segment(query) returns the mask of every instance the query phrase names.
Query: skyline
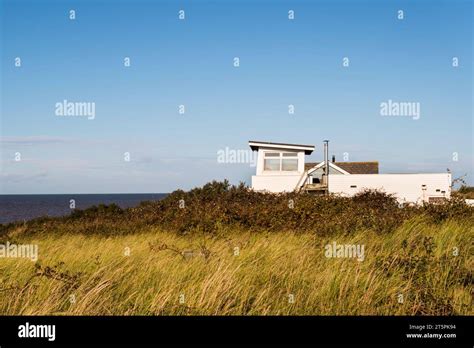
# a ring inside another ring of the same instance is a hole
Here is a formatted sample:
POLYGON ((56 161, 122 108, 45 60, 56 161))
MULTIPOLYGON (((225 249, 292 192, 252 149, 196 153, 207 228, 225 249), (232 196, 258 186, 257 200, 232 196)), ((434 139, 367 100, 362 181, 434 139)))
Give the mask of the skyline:
POLYGON ((3 0, 1 10, 1 161, 0 194, 85 193, 133 193, 166 192, 202 185, 211 180, 249 181, 256 169, 248 164, 218 163, 218 152, 226 149, 249 150, 247 142, 253 140, 316 145, 315 153, 305 158, 309 163, 322 159, 322 140, 330 139, 330 154, 341 160, 348 154, 348 161, 379 161, 382 173, 443 172, 450 168, 455 178, 468 173, 467 182, 473 186, 474 168, 472 106, 472 4, 468 1, 435 1, 427 8, 424 1, 351 2, 347 1, 278 1, 269 6, 267 1, 233 1, 222 3, 210 1, 184 1, 177 4, 170 1, 122 1, 111 3, 106 1, 36 2, 3 0), (65 107, 58 113, 58 105, 66 101, 94 105, 94 116, 68 116, 65 107), (391 116, 382 113, 382 103, 410 103, 419 115, 391 116), (397 19, 399 9, 404 10, 404 19, 397 19), (69 19, 71 9, 75 10, 75 19, 69 19), (15 66, 16 58, 21 58, 21 67, 15 66), (288 19, 290 9, 294 11, 294 19, 288 19), (180 19, 180 10, 185 10, 185 19, 180 19), (236 56, 241 66, 234 66, 236 56), (18 152, 22 160, 14 160, 18 152))

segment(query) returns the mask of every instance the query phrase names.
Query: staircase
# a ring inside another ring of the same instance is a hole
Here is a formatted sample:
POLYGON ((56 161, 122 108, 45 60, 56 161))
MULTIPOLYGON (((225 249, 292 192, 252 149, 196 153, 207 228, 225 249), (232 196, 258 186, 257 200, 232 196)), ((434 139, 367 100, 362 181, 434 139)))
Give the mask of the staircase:
POLYGON ((317 184, 305 184, 302 188, 302 190, 307 192, 310 193, 323 194, 327 193, 327 185, 319 183, 317 184))
POLYGON ((304 171, 299 180, 295 188, 296 193, 297 192, 301 192, 301 191, 309 193, 322 194, 328 193, 327 192, 327 185, 323 183, 310 184, 306 182, 308 178, 307 171, 304 171))

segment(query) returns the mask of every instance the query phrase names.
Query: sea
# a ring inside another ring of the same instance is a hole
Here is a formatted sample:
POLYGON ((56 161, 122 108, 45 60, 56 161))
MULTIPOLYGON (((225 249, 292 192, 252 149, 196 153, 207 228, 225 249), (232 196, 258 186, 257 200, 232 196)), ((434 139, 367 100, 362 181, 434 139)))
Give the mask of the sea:
POLYGON ((114 203, 123 208, 127 208, 137 206, 143 201, 157 201, 162 199, 168 195, 165 193, 151 193, 149 194, 49 194, 21 195, 0 195, 0 224, 4 224, 19 221, 26 221, 34 218, 46 216, 55 217, 68 215, 71 213, 70 202, 74 199, 75 209, 85 209, 94 205, 104 204, 107 205, 114 203))

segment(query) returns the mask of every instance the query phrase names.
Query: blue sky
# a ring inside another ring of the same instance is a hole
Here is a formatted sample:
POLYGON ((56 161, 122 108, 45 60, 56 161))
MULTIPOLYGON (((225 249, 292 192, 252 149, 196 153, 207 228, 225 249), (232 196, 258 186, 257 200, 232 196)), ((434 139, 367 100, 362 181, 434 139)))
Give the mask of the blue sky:
POLYGON ((1 0, 1 152, 0 193, 98 193, 169 192, 178 188, 188 189, 214 179, 249 182, 254 169, 247 164, 224 164, 216 162, 219 149, 248 149, 247 140, 316 144, 316 151, 306 160, 315 161, 322 158, 322 140, 330 139, 330 152, 340 161, 347 152, 350 161, 379 160, 381 172, 445 172, 449 167, 456 176, 467 174, 467 182, 474 184, 472 58, 472 1, 246 1, 21 1, 1 0), (82 117, 58 117, 54 106, 65 99, 74 102, 95 102, 96 114, 93 120, 82 117), (380 104, 389 100, 420 103, 420 118, 380 116, 380 104), (240 68, 233 67, 233 57, 240 57, 240 68), (295 10, 295 20, 288 20, 288 10, 295 10), (124 57, 131 57, 131 67, 124 67, 124 57), (76 10, 76 20, 69 20, 70 9, 76 10), (404 20, 397 19, 397 10, 404 10, 404 20), (295 114, 288 114, 288 104, 295 105, 295 114), (186 20, 179 20, 178 12, 185 10, 186 20), (178 114, 178 105, 185 105, 185 114, 178 114), (459 67, 452 67, 453 56, 459 59, 459 67), (342 66, 343 57, 349 57, 349 67, 342 66), (21 67, 15 67, 15 57, 21 57, 21 67), (124 161, 124 152, 130 152, 130 162, 124 161), (15 161, 15 153, 21 153, 21 161, 15 161))

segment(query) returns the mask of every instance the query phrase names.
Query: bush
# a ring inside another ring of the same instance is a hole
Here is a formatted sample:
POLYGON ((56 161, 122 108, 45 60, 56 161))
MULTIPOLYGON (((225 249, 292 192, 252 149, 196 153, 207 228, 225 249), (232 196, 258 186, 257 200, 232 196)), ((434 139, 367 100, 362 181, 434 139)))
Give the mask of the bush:
POLYGON ((225 227, 236 227, 254 231, 281 231, 312 232, 322 235, 333 233, 352 233, 359 229, 369 229, 381 233, 390 233, 405 221, 415 216, 425 215, 435 224, 451 218, 465 218, 473 220, 474 208, 467 206, 462 199, 454 198, 441 204, 428 204, 421 206, 406 205, 400 206, 394 197, 378 191, 364 191, 351 198, 331 195, 316 195, 305 193, 291 193, 271 194, 252 191, 243 184, 232 186, 228 181, 220 182, 213 181, 201 187, 195 188, 187 192, 180 190, 174 191, 161 201, 149 202, 142 202, 139 206, 123 210, 115 204, 95 206, 85 210, 77 210, 68 217, 45 220, 34 220, 28 223, 28 231, 50 231, 67 230, 77 233, 124 234, 133 233, 147 226, 158 226, 170 231, 181 233, 196 231, 211 233, 217 233, 225 227))
POLYGON ((470 186, 462 185, 457 191, 453 192, 455 196, 465 199, 474 199, 474 187, 470 186))

